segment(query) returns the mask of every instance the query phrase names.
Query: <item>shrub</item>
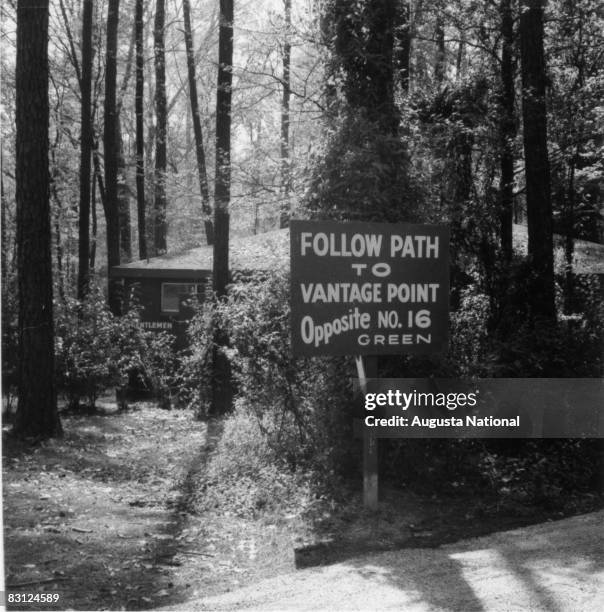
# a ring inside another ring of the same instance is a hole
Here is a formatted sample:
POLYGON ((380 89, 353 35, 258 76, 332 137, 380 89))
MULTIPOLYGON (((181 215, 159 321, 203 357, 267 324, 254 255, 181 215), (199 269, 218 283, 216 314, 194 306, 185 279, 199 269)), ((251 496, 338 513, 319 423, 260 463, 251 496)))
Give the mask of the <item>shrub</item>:
POLYGON ((195 410, 199 418, 208 414, 211 399, 212 353, 214 346, 213 330, 219 321, 219 304, 215 302, 207 302, 199 309, 188 325, 189 346, 180 355, 179 367, 176 373, 177 392, 179 401, 186 406, 195 410))
POLYGON ((488 323, 490 315, 490 301, 488 296, 480 293, 473 285, 462 290, 459 308, 451 314, 450 358, 458 364, 459 376, 475 376, 479 373, 486 354, 486 350, 488 346, 488 323))
POLYGON ((140 326, 139 313, 133 310, 117 318, 109 310, 100 292, 96 288, 87 299, 80 301, 67 297, 65 302, 57 307, 55 327, 55 354, 58 390, 66 396, 70 407, 78 407, 83 397, 89 406, 93 407, 98 396, 104 389, 123 386, 126 382, 130 371, 135 370, 144 374, 149 380, 164 381, 166 364, 171 352, 171 339, 168 335, 144 331, 140 326))
POLYGON ((568 496, 577 493, 583 493, 595 489, 601 465, 599 459, 598 440, 550 439, 517 441, 513 454, 501 452, 502 441, 486 444, 478 465, 480 471, 492 491, 503 497, 514 501, 540 503, 562 507, 567 502, 571 501, 568 496))
MULTIPOLYGON (((203 403, 209 399, 210 361, 213 349, 222 350, 229 359, 237 390, 236 410, 225 422, 225 430, 208 471, 203 502, 214 506, 233 505, 243 514, 275 506, 295 488, 307 492, 311 483, 315 493, 328 490, 333 496, 339 478, 359 474, 360 447, 352 441, 351 361, 344 358, 293 358, 289 347, 289 277, 280 273, 269 278, 256 276, 231 286, 226 300, 206 304, 190 324, 191 348, 181 374, 192 400, 203 403), (230 345, 214 348, 212 327, 216 325, 227 331, 230 345)), ((469 440, 407 440, 382 443, 380 457, 382 474, 390 481, 426 491, 461 491, 465 487, 485 489, 507 500, 561 502, 563 492, 586 490, 594 475, 592 441, 504 440, 497 447, 497 441, 469 440), (573 481, 578 472, 585 476, 573 481)), ((394 377, 466 377, 593 376, 601 362, 599 351, 601 334, 597 318, 586 311, 576 328, 563 324, 542 327, 519 317, 506 335, 492 336, 488 327, 492 312, 490 299, 473 284, 460 291, 460 304, 451 315, 450 349, 446 355, 394 357, 380 360, 380 375, 394 377)), ((510 287, 512 302, 524 293, 521 287, 510 287)))
POLYGON ((289 330, 289 280, 287 274, 277 273, 269 278, 257 275, 231 286, 226 300, 207 304, 193 319, 189 328, 191 347, 188 355, 184 357, 180 375, 186 397, 196 403, 201 414, 206 413, 210 392, 210 362, 214 348, 212 326, 221 326, 229 335, 229 346, 215 347, 226 354, 230 362, 240 406, 245 406, 246 413, 256 419, 265 444, 292 468, 317 469, 327 473, 350 462, 351 419, 346 415, 352 400, 352 363, 346 359, 324 358, 295 358, 291 356, 289 330))
MULTIPOLYGON (((460 290, 460 305, 451 313, 450 344, 448 355, 424 357, 410 356, 390 360, 388 375, 393 377, 408 376, 508 378, 544 377, 600 377, 602 372, 602 308, 598 293, 599 285, 591 276, 577 278, 575 290, 583 309, 579 314, 555 322, 531 321, 528 310, 531 287, 525 266, 520 264, 511 271, 504 316, 495 334, 489 332, 489 320, 492 315, 489 297, 472 284, 460 290)), ((463 484, 472 487, 488 485, 490 491, 505 500, 564 505, 563 494, 580 493, 596 487, 598 465, 595 440, 450 440, 387 440, 381 458, 382 468, 387 478, 400 485, 404 473, 404 482, 417 490, 441 491, 451 487, 460 491, 463 484)))

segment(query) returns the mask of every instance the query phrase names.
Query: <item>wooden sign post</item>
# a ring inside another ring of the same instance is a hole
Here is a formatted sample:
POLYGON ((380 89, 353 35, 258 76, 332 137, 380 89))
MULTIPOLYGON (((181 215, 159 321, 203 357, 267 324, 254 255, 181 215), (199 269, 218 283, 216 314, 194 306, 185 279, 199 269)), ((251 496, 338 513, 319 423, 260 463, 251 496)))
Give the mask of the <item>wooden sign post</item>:
MULTIPOLYGON (((426 354, 440 352, 446 348, 448 332, 449 278, 449 232, 446 226, 410 224, 392 224, 352 222, 292 221, 290 225, 291 271, 291 328, 292 352, 297 355, 357 355, 357 373, 363 395, 367 392, 367 381, 377 377, 377 354, 426 354)), ((370 427, 363 427, 364 500, 367 507, 376 509, 378 484, 377 459, 377 438, 370 427)))
MULTIPOLYGON (((363 502, 365 507, 372 510, 376 510, 378 506, 378 438, 373 435, 370 429, 365 427, 363 430, 363 502)), ((364 361, 362 355, 355 358, 357 369, 357 374, 360 388, 364 396, 367 390, 367 378, 377 378, 377 356, 367 356, 364 361)))

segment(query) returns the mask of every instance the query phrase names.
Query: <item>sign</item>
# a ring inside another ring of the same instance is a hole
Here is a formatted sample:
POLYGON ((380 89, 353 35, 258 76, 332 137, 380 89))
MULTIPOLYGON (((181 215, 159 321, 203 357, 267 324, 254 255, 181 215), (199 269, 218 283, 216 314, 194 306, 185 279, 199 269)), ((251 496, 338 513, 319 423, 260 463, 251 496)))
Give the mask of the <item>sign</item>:
POLYGON ((164 331, 166 330, 171 331, 173 328, 173 321, 141 321, 140 325, 143 329, 150 330, 154 330, 164 331))
POLYGON ((357 222, 292 221, 290 226, 291 238, 291 293, 292 349, 296 355, 369 355, 405 353, 422 354, 439 352, 446 348, 448 332, 449 276, 448 262, 449 234, 447 226, 410 224, 389 224, 357 222))

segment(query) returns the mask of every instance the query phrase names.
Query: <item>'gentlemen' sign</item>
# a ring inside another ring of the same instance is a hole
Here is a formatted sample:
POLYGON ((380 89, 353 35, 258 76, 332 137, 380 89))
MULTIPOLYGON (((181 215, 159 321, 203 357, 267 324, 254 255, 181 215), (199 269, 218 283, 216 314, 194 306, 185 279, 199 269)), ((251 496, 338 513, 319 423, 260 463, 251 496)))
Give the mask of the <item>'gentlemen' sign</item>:
POLYGON ((293 353, 300 355, 320 355, 422 353, 433 353, 445 349, 447 340, 449 279, 448 274, 449 233, 446 227, 433 225, 292 221, 290 226, 291 236, 291 300, 293 353))

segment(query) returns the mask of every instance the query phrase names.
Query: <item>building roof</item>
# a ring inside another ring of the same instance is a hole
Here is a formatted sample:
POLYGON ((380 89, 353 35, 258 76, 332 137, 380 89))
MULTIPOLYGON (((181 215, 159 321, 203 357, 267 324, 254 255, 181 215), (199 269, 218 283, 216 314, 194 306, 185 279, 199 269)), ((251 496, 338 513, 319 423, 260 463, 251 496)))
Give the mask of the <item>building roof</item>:
MULTIPOLYGON (((289 229, 281 229, 255 235, 243 237, 232 237, 229 246, 229 268, 234 271, 272 270, 289 267, 289 229)), ((120 265, 111 269, 110 276, 115 277, 153 277, 174 278, 203 277, 211 275, 213 263, 213 246, 204 245, 178 254, 169 254, 120 265)))

